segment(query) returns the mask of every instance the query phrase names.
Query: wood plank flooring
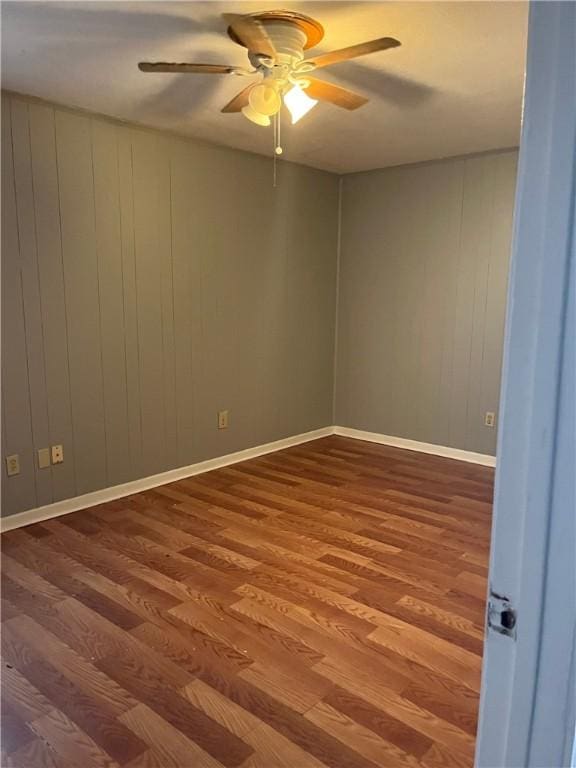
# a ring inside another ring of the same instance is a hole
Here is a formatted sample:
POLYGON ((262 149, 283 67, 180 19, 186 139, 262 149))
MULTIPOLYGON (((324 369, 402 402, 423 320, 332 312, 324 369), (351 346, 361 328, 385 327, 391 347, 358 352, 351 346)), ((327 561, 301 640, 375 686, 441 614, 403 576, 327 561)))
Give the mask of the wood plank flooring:
POLYGON ((472 766, 480 680, 493 475, 489 468, 337 437, 330 437, 2 535, 2 766, 8 768, 318 768, 462 768, 472 766))

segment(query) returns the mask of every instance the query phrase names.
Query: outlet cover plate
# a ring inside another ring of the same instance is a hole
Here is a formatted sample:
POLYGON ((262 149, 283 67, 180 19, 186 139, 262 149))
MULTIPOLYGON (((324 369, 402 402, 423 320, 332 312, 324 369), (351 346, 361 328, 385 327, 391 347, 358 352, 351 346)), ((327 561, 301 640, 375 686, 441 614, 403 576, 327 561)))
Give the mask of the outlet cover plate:
POLYGON ((6 457, 6 467, 8 476, 14 476, 20 473, 19 454, 14 454, 6 457))

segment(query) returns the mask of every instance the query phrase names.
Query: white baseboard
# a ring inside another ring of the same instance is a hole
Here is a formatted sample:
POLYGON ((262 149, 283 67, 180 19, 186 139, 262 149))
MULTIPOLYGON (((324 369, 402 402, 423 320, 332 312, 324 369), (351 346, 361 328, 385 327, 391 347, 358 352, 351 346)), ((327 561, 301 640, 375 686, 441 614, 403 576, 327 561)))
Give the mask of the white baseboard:
POLYGON ((0 531, 4 532, 114 500, 166 484, 264 455, 330 435, 334 433, 334 427, 326 427, 230 454, 114 486, 11 515, 0 520, 0 531))
POLYGON ((330 426, 251 448, 115 486, 28 510, 0 519, 0 533, 67 514, 76 511, 110 501, 216 469, 254 458, 334 434, 351 438, 493 467, 496 465, 496 457, 417 441, 344 427, 330 426))
POLYGON ((332 432, 337 435, 351 438, 424 453, 492 467, 496 467, 496 456, 478 453, 416 441, 409 439, 349 428, 336 426, 332 432))

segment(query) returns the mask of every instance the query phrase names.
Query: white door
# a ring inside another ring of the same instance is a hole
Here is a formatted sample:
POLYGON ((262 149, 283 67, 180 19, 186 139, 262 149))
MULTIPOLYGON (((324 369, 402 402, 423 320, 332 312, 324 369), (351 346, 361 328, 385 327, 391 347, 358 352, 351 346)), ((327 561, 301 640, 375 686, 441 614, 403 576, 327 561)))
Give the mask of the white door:
POLYGON ((574 733, 574 645, 576 616, 575 457, 575 329, 576 271, 574 266, 576 241, 576 2, 533 2, 530 9, 527 69, 504 360, 490 573, 491 592, 510 601, 510 608, 492 594, 493 627, 487 631, 476 761, 479 768, 544 766, 551 768, 570 765, 574 733))

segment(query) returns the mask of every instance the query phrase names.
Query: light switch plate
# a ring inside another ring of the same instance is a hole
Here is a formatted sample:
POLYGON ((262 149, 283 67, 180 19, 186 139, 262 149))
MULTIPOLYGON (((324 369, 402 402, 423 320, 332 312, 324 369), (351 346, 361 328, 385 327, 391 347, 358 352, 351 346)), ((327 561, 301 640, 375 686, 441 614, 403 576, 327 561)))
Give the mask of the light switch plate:
POLYGON ((51 463, 50 452, 50 448, 43 448, 38 450, 38 466, 40 469, 49 467, 51 463))
POLYGON ((20 473, 19 456, 18 454, 14 454, 6 457, 6 461, 7 475, 10 476, 18 475, 20 473))
POLYGON ((63 451, 63 445, 55 445, 51 447, 52 464, 56 464, 64 462, 63 451))

